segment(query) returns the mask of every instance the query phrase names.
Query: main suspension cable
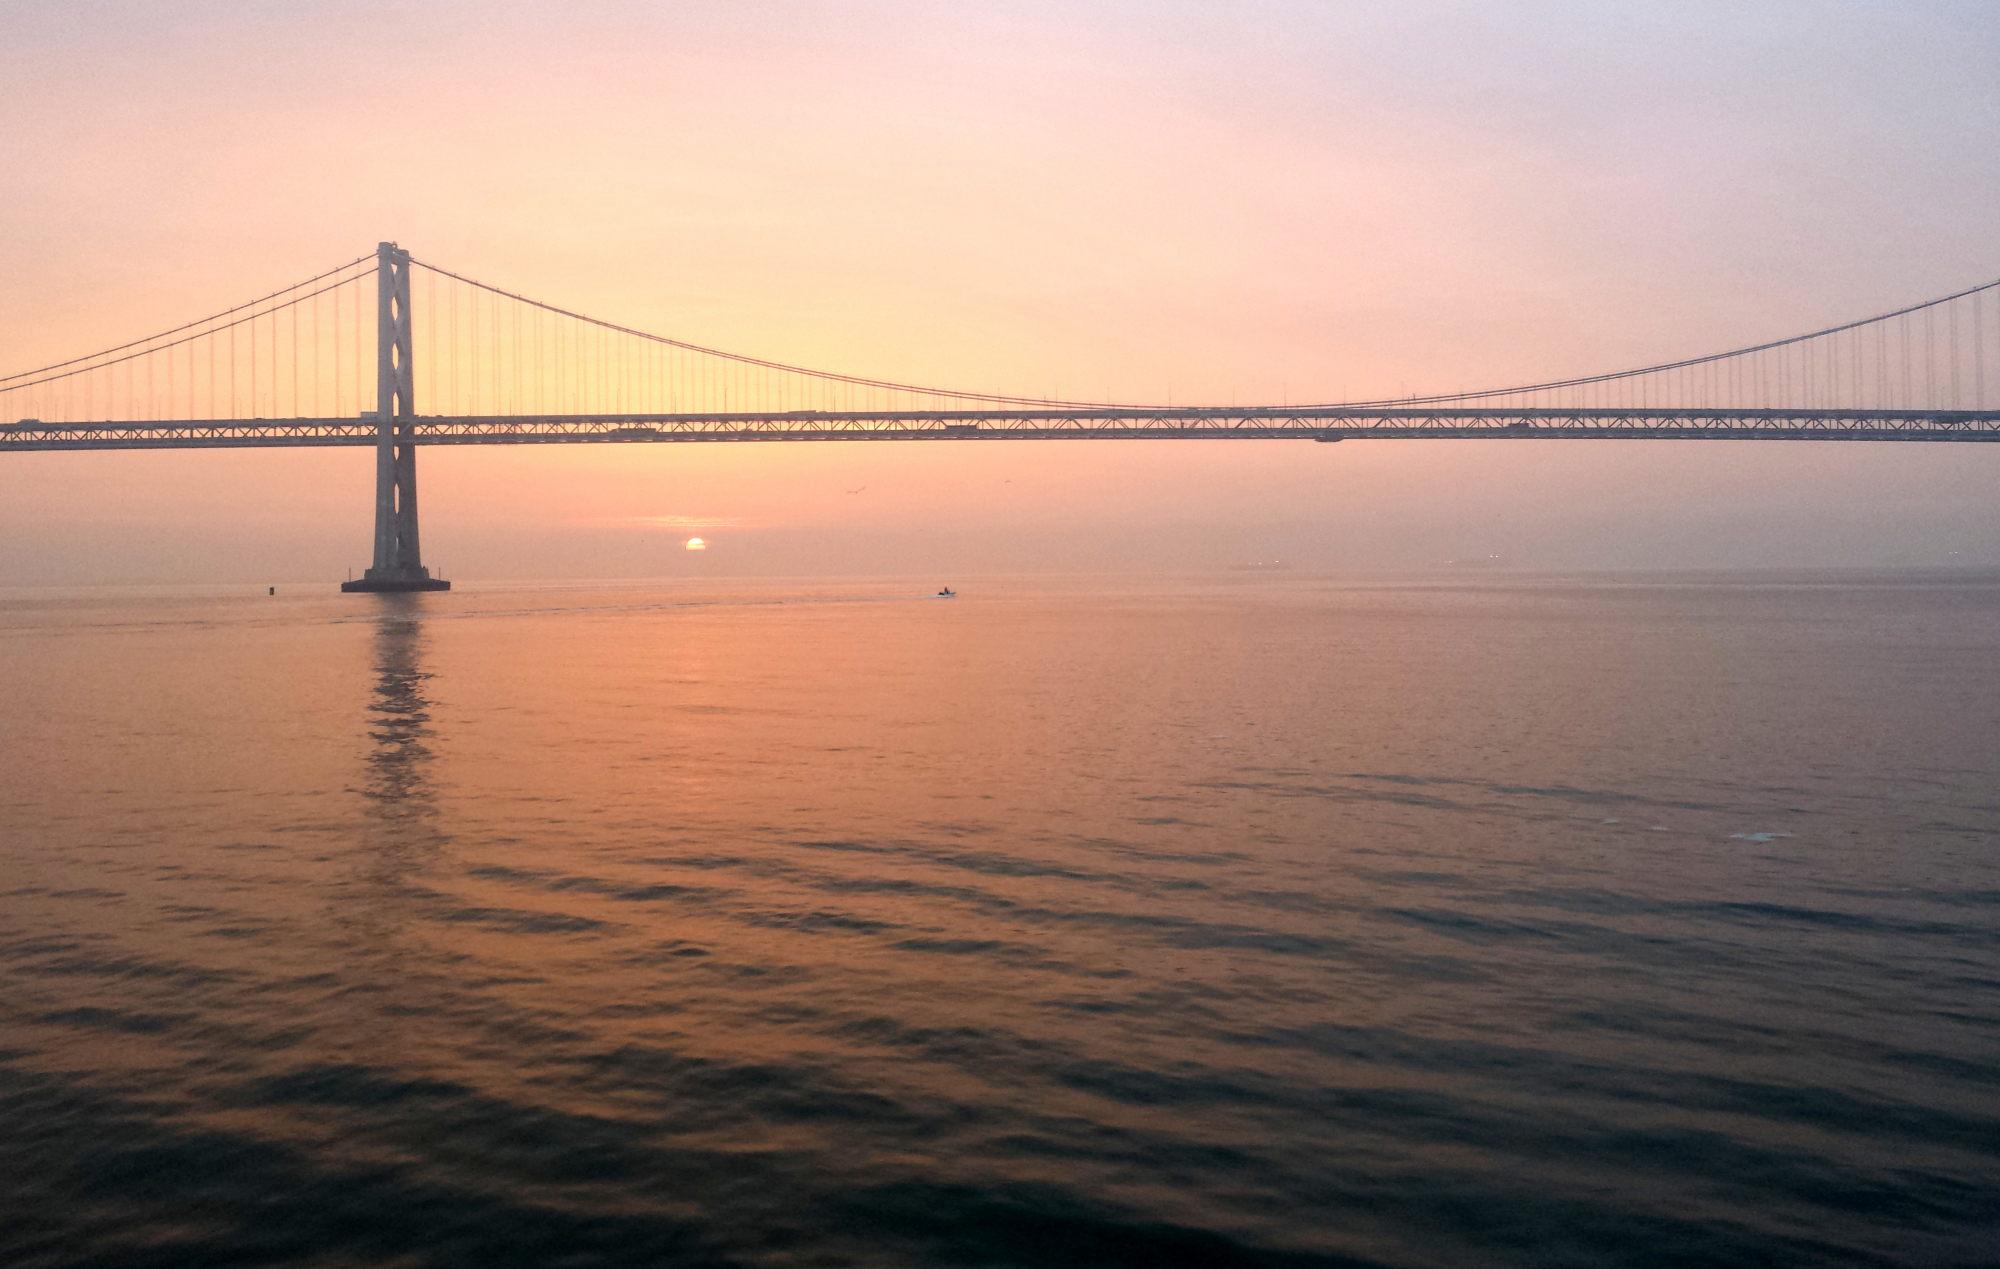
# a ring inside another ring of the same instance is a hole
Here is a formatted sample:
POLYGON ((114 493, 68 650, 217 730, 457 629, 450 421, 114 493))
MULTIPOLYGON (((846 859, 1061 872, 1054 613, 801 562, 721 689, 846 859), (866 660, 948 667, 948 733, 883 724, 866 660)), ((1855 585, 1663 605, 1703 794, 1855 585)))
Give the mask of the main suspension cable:
MULTIPOLYGON (((597 318, 487 283, 413 257, 411 262, 434 273, 497 296, 607 331, 742 365, 860 387, 961 400, 1010 405, 1094 409, 1154 409, 1158 406, 1102 401, 1078 401, 939 388, 805 367, 697 344, 597 318)), ((1448 404, 1598 385, 1718 363, 1780 349, 1898 319, 2000 288, 2000 278, 1882 313, 1789 337, 1714 353, 1622 370, 1507 387, 1443 394, 1329 402, 1287 406, 1282 409, 1374 408, 1448 404)), ((1213 407, 1219 412, 1231 412, 1230 407, 1213 407)))
POLYGON ((159 341, 173 335, 218 321, 222 318, 314 284, 374 258, 371 253, 269 294, 150 336, 32 370, 28 370, 0 377, 0 386, 15 380, 38 375, 159 341))
MULTIPOLYGON (((369 275, 365 272, 353 274, 312 291, 297 295, 269 309, 247 314, 223 325, 212 326, 167 342, 155 343, 119 357, 49 374, 42 378, 18 383, 0 383, 0 393, 9 393, 78 376, 88 375, 96 371, 161 352, 227 331, 233 331, 236 327, 252 322, 268 313, 274 313, 293 307, 317 296, 335 291, 369 275)), ((54 370, 89 358, 76 358, 49 368, 54 370)), ((240 305, 225 312, 238 312, 251 305, 240 305)), ((200 323, 174 328, 180 332, 200 323)), ((126 344, 120 348, 132 348, 136 344, 126 344)), ((333 275, 321 274, 322 279, 333 275)), ((165 334, 154 338, 163 340, 165 334)), ((106 356, 102 352, 94 356, 106 356)), ((288 294, 281 291, 277 295, 288 294)), ((42 372, 23 372, 29 374, 42 372)))

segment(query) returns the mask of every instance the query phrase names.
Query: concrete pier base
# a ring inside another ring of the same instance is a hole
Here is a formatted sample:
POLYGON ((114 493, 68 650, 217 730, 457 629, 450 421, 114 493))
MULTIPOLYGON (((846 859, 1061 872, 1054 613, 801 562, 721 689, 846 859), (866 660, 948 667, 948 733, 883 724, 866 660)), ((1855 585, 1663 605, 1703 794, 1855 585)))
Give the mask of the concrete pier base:
POLYGON ((448 591, 451 584, 447 580, 431 577, 426 569, 419 569, 414 572, 380 572, 371 568, 365 572, 363 578, 344 581, 340 586, 343 593, 394 593, 428 591, 448 591))

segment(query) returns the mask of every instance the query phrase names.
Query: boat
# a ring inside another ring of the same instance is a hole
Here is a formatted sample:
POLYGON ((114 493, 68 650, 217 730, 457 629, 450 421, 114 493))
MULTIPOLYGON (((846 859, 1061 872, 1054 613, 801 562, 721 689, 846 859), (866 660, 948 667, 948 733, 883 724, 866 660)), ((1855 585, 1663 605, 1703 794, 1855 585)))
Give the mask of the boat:
POLYGON ((956 596, 956 593, 952 588, 946 587, 937 592, 936 597, 941 598, 952 598, 956 596))

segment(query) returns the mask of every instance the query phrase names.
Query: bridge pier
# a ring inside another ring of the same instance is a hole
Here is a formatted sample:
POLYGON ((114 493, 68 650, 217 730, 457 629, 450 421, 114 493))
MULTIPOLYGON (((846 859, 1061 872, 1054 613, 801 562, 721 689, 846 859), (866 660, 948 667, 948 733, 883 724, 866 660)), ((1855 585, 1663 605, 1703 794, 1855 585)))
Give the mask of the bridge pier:
POLYGON ((388 242, 378 243, 378 330, 376 484, 373 562, 361 578, 342 583, 343 592, 396 592, 449 590, 450 582, 433 577, 421 563, 417 515, 415 421, 413 398, 413 347, 409 253, 388 242))

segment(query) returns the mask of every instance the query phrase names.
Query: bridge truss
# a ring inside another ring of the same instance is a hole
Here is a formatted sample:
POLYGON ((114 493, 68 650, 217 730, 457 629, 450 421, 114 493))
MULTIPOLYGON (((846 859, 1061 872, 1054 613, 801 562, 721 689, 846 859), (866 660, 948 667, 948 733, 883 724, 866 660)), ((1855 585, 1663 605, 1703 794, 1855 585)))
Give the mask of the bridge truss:
MULTIPOLYGON (((415 416, 402 424, 412 443, 434 445, 589 443, 1080 440, 1159 440, 1570 439, 1893 441, 2000 441, 2000 410, 1574 409, 1526 407, 1514 409, 1158 409, 650 414, 415 416)), ((0 423, 0 451, 374 446, 380 435, 373 414, 355 418, 0 423)))

